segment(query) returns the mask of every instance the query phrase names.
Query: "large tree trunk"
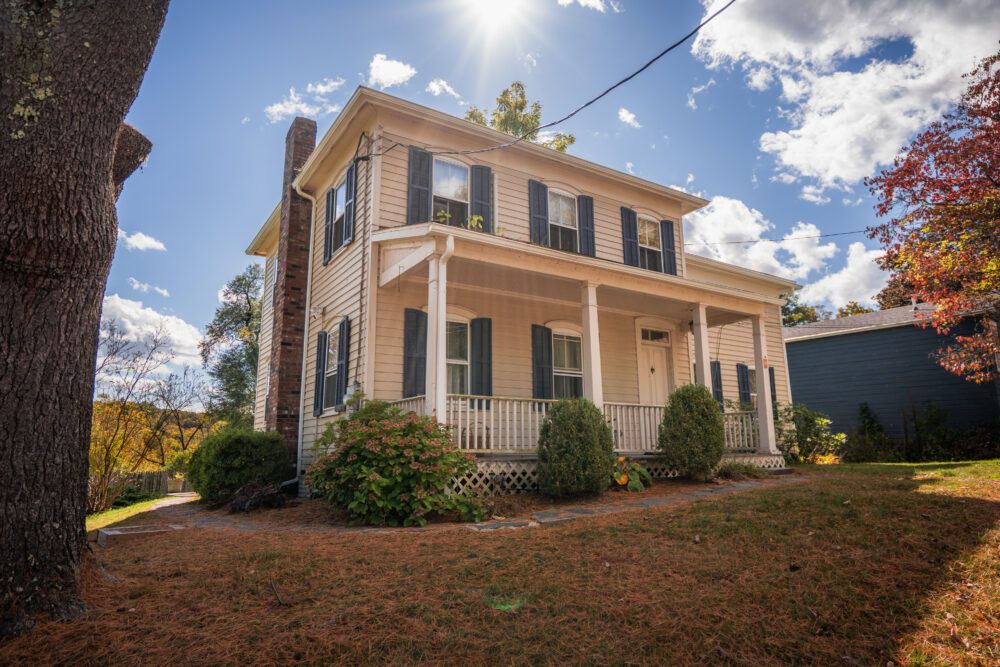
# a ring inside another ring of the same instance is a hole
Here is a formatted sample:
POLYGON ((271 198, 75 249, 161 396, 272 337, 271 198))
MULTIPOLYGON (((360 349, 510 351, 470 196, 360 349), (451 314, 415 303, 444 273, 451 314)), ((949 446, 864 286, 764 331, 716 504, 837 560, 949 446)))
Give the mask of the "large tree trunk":
POLYGON ((117 222, 114 203, 123 181, 141 162, 150 148, 147 140, 131 128, 121 129, 125 115, 136 95, 164 21, 168 0, 5 0, 0 6, 0 535, 0 637, 28 628, 37 614, 64 619, 79 610, 78 573, 86 543, 85 514, 89 437, 100 310, 105 282, 116 244, 117 222))

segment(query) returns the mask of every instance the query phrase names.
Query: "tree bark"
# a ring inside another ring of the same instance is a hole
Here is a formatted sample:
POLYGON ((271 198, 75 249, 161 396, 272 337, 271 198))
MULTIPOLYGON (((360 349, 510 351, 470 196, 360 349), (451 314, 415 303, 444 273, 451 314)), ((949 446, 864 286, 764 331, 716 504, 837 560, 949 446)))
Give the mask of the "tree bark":
POLYGON ((77 578, 86 544, 85 517, 89 439, 98 330, 104 285, 116 245, 117 227, 115 200, 123 182, 149 152, 149 142, 132 128, 123 128, 123 119, 138 91, 164 21, 168 0, 9 0, 0 6, 0 455, 0 638, 26 629, 37 615, 67 619, 82 608, 77 578))

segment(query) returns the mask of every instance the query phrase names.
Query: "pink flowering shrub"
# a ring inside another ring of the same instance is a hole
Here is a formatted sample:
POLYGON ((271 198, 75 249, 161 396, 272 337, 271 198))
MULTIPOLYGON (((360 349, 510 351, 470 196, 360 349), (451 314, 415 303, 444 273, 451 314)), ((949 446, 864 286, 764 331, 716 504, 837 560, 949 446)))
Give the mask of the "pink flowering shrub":
POLYGON ((453 447, 449 429, 430 418, 412 413, 406 414, 382 401, 370 401, 350 417, 329 426, 317 444, 331 448, 318 458, 308 471, 308 483, 313 492, 347 511, 352 521, 369 525, 409 526, 426 524, 428 518, 434 515, 456 513, 466 520, 480 520, 484 512, 476 501, 451 490, 451 480, 476 471, 475 459, 453 447))

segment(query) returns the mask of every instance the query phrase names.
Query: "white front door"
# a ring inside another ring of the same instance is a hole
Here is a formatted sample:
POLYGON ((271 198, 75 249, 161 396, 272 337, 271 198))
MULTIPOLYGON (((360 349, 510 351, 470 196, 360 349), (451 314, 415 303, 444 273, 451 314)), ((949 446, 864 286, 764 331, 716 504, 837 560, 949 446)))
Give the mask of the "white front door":
POLYGON ((639 350, 640 404, 664 406, 670 393, 672 371, 669 353, 671 348, 661 345, 641 344, 639 350))

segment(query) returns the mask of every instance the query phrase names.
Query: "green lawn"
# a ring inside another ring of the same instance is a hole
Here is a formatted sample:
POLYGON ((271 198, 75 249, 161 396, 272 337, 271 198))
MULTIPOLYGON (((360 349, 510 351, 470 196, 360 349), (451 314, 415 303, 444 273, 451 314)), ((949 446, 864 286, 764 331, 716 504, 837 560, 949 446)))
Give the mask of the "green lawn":
POLYGON ((116 508, 87 516, 86 523, 87 532, 108 526, 149 510, 158 503, 164 500, 164 498, 150 499, 152 500, 141 501, 125 507, 116 508))
POLYGON ((804 466, 795 469, 806 481, 666 508, 653 508, 528 529, 474 533, 461 527, 397 533, 280 530, 284 509, 257 515, 267 530, 243 531, 214 527, 143 537, 94 551, 112 578, 89 571, 83 592, 90 611, 69 623, 43 623, 33 633, 0 647, 0 663, 101 664, 262 664, 740 664, 939 665, 1000 663, 1000 461, 970 463, 804 466))

